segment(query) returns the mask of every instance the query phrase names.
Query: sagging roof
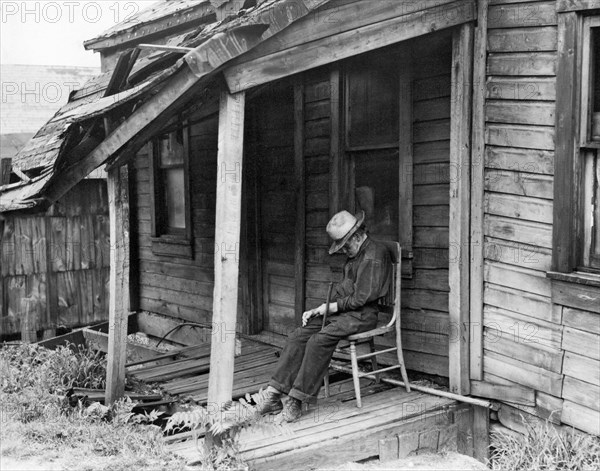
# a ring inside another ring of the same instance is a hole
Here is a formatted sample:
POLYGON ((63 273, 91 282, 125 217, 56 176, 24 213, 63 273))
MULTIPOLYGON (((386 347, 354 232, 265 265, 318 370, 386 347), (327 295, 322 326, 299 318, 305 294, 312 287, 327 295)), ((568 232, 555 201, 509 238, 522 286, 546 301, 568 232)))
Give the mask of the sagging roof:
POLYGON ((0 212, 19 211, 50 204, 97 167, 113 157, 131 139, 158 118, 155 112, 148 113, 147 104, 152 105, 153 98, 169 87, 174 87, 158 98, 160 114, 176 113, 170 104, 181 100, 183 94, 192 89, 195 83, 213 76, 224 65, 330 0, 267 0, 239 15, 198 27, 195 31, 179 36, 170 42, 190 49, 182 59, 181 52, 157 52, 137 61, 139 49, 129 50, 123 53, 114 71, 91 79, 82 89, 73 93, 70 100, 34 137, 14 159, 14 167, 29 174, 29 180, 0 187, 0 212), (105 129, 104 117, 109 116, 121 125, 115 130, 105 129), (173 102, 164 103, 166 97, 173 102))

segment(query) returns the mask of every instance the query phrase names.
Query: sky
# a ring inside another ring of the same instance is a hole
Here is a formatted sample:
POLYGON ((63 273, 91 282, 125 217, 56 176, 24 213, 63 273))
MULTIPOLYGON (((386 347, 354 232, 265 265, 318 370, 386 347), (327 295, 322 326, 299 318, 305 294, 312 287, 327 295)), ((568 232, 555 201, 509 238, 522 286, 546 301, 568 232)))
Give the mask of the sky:
POLYGON ((69 66, 100 67, 100 55, 83 48, 83 41, 94 37, 157 0, 131 1, 127 0, 71 1, 14 1, 0 0, 0 64, 71 65, 69 66))

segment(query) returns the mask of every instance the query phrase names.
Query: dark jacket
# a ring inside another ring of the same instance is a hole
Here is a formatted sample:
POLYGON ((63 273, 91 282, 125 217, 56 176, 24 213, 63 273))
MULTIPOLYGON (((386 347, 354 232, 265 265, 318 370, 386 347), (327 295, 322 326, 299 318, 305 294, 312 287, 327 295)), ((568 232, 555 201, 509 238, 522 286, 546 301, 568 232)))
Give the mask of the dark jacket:
POLYGON ((378 300, 386 295, 391 288, 393 264, 388 251, 384 245, 368 237, 363 243, 357 255, 353 258, 348 258, 343 268, 343 279, 335 286, 332 299, 338 303, 339 313, 351 311, 370 312, 377 311, 378 300))

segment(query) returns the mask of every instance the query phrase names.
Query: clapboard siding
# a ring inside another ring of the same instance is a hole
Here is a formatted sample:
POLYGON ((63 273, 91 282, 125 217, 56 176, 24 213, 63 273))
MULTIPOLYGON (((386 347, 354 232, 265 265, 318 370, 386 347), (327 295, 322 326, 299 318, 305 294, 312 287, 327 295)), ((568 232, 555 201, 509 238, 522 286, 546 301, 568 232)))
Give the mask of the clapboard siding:
POLYGON ((328 282, 340 280, 343 257, 337 255, 331 258, 327 253, 329 242, 325 229, 330 216, 329 203, 329 192, 330 170, 329 154, 331 145, 331 133, 315 132, 316 123, 331 130, 331 112, 332 112, 330 75, 325 71, 317 71, 305 77, 304 90, 304 135, 305 183, 306 194, 305 207, 306 280, 305 289, 305 302, 308 309, 323 302, 326 296, 328 282))
POLYGON ((552 224, 552 201, 537 198, 525 197, 517 195, 490 192, 486 192, 484 203, 486 213, 501 216, 517 219, 549 224, 552 224))
POLYGON ((523 52, 546 51, 555 51, 557 46, 557 30, 556 26, 544 26, 540 27, 527 27, 513 28, 509 30, 490 30, 488 37, 488 52, 523 52))
POLYGON ((503 193, 540 198, 551 200, 553 197, 553 178, 548 175, 541 175, 533 173, 520 172, 516 172, 504 169, 500 170, 492 169, 485 170, 485 190, 492 192, 503 193))
POLYGON ((558 35, 556 1, 491 0, 488 13, 487 51, 485 100, 484 205, 483 326, 483 378, 493 383, 526 386, 536 390, 536 407, 512 406, 499 416, 502 423, 519 428, 520 414, 537 416, 557 424, 564 423, 591 433, 600 434, 600 318, 594 308, 587 312, 583 285, 574 297, 563 282, 551 282, 546 273, 551 270, 554 184, 555 151, 556 83, 558 35))
POLYGON ((556 98, 556 79, 548 77, 527 77, 505 76, 490 76, 487 81, 486 92, 486 98, 500 100, 527 100, 554 101, 556 98))
POLYGON ((545 150, 536 150, 490 146, 486 146, 485 160, 486 158, 486 167, 491 170, 505 170, 517 172, 523 172, 531 174, 540 174, 553 176, 554 172, 554 152, 545 150))
POLYGON ((557 21, 555 1, 550 1, 538 2, 535 1, 531 2, 522 2, 511 4, 490 5, 488 12, 488 28, 492 29, 501 28, 520 28, 524 26, 531 27, 536 27, 548 25, 556 25, 557 21))
POLYGON ((551 250, 540 246, 501 239, 493 237, 484 237, 485 250, 484 255, 486 261, 493 261, 544 272, 549 271, 551 267, 551 250))
POLYGON ((431 366, 420 369, 415 359, 418 353, 427 354, 432 364, 438 365, 436 374, 447 376, 447 364, 449 335, 448 316, 449 216, 449 184, 451 179, 456 177, 450 165, 450 56, 449 43, 438 45, 425 61, 421 53, 413 52, 413 173, 413 242, 412 279, 406 281, 402 296, 402 305, 405 312, 422 312, 423 325, 435 326, 435 331, 427 336, 415 336, 423 345, 415 344, 415 340, 408 338, 414 334, 414 328, 403 333, 403 343, 408 367, 432 373, 431 366))
POLYGON ((557 22, 554 1, 539 2, 495 2, 490 5, 488 13, 486 92, 485 96, 484 209, 483 323, 484 327, 483 374, 491 382, 519 384, 560 398, 562 386, 562 330, 560 312, 552 308, 550 282, 544 277, 551 264, 555 103, 556 93, 554 76, 556 72, 557 22))
MULTIPOLYGON (((484 235, 491 237, 525 244, 550 249, 552 248, 552 226, 549 224, 544 224, 513 218, 504 217, 488 214, 486 214, 484 220, 484 235)), ((487 246, 485 250, 487 253, 487 246)))
MULTIPOLYGON (((151 219, 153 210, 151 206, 150 158, 146 147, 137 155, 134 162, 134 173, 136 193, 132 200, 136 203, 138 261, 139 297, 139 309, 196 322, 209 323, 211 318, 212 304, 214 254, 216 249, 214 243, 214 229, 216 194, 216 175, 217 127, 216 116, 192 125, 190 129, 190 192, 193 259, 181 258, 178 246, 172 246, 172 256, 158 255, 152 249, 151 219)), ((167 245, 161 249, 168 252, 171 247, 167 245)))
POLYGON ((563 313, 563 322, 564 326, 562 344, 565 355, 563 370, 564 375, 563 386, 563 397, 565 401, 562 418, 564 422, 592 434, 600 435, 600 319, 597 313, 565 307, 563 313))
POLYGON ((518 101, 500 100, 488 100, 486 104, 486 110, 485 117, 488 122, 515 124, 524 124, 553 126, 555 119, 555 107, 553 102, 527 102, 522 100, 518 101))

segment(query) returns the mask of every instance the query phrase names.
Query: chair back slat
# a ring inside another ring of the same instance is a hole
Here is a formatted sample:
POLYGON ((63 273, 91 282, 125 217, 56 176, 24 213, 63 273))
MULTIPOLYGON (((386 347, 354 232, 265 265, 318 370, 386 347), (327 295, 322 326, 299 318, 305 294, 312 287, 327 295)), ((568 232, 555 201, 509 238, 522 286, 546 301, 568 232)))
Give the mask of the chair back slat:
POLYGON ((392 280, 390 288, 386 296, 382 297, 379 302, 380 310, 381 312, 392 313, 392 318, 386 326, 390 327, 395 324, 400 309, 401 283, 401 248, 399 243, 394 241, 378 241, 386 247, 392 260, 393 265, 392 280))

